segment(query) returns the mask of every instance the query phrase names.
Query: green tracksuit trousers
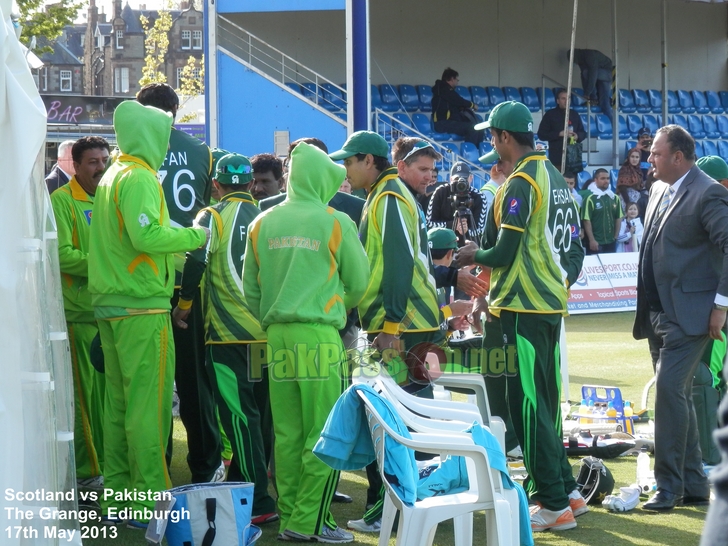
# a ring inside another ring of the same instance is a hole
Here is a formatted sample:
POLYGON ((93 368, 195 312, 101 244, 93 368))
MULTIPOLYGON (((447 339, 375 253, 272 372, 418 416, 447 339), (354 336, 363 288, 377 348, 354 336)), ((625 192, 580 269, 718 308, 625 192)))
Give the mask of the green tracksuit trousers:
POLYGON ((342 392, 341 357, 344 351, 339 334, 332 326, 304 323, 272 324, 267 330, 268 342, 271 352, 269 372, 269 387, 275 437, 276 484, 278 493, 278 510, 281 518, 280 531, 288 530, 307 535, 320 534, 324 525, 336 529, 336 524, 329 510, 340 472, 333 470, 315 456, 312 450, 318 440, 329 413, 342 392))
MULTIPOLYGON (((159 492, 172 487, 165 459, 165 448, 170 429, 174 370, 174 347, 169 313, 130 316, 115 320, 99 320, 99 329, 105 362, 106 390, 104 413, 105 488, 120 494, 127 492, 159 492)), ((154 499, 130 500, 103 496, 101 505, 105 515, 110 507, 140 509, 154 507, 154 499)))
POLYGON ((233 458, 226 480, 236 482, 244 481, 255 484, 252 514, 256 516, 275 512, 275 501, 268 493, 268 477, 267 473, 272 441, 272 426, 269 399, 269 390, 267 369, 263 368, 261 377, 257 378, 249 375, 248 344, 234 343, 230 344, 207 344, 207 365, 214 370, 213 390, 218 401, 218 411, 221 424, 232 445, 233 458))
POLYGON ((524 456, 524 464, 529 476, 523 485, 531 498, 550 510, 561 510, 569 505, 568 494, 577 487, 563 445, 560 400, 561 377, 560 370, 560 340, 561 314, 518 313, 502 310, 500 316, 505 345, 516 345, 516 374, 506 378, 507 398, 511 420, 524 456))
POLYGON ((97 323, 67 323, 71 354, 74 394, 74 441, 76 472, 77 478, 84 479, 103 475, 103 413, 105 377, 92 366, 90 358, 91 343, 98 331, 97 323))

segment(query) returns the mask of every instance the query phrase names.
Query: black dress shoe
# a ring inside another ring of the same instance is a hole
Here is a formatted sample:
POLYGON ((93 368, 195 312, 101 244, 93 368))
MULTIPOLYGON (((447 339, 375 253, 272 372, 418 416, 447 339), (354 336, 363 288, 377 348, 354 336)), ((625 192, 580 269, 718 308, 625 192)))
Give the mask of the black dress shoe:
POLYGON ((682 497, 665 490, 658 490, 655 495, 642 506, 642 510, 663 511, 671 510, 677 506, 679 506, 682 500, 682 497))
POLYGON ((333 497, 332 502, 341 503, 351 503, 353 500, 351 496, 336 491, 333 497))
POLYGON ((682 506, 708 506, 710 503, 710 498, 701 496, 684 496, 681 502, 682 506))

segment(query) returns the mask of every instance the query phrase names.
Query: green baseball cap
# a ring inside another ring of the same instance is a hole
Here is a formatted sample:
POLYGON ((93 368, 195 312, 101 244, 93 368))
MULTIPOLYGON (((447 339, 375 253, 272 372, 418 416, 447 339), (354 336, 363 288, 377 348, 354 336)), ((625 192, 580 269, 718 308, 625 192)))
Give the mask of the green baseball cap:
POLYGON ((493 109, 487 121, 474 126, 476 130, 486 129, 491 127, 512 132, 518 132, 522 133, 533 132, 533 118, 531 113, 525 105, 519 102, 513 101, 508 101, 499 104, 493 109))
POLYGON ((728 165, 720 156, 704 156, 697 160, 696 165, 706 174, 717 181, 728 179, 728 165))
POLYGON ((247 157, 234 153, 229 153, 218 160, 217 163, 214 178, 219 183, 229 185, 234 185, 238 184, 243 185, 247 184, 253 180, 253 168, 251 162, 247 157))
POLYGON ((428 231, 428 241, 429 247, 433 250, 448 250, 452 249, 454 250, 458 248, 457 241, 457 237, 454 231, 450 229, 437 227, 439 228, 433 228, 428 231))
POLYGON ((500 154, 494 149, 479 158, 479 162, 486 165, 496 163, 500 158, 500 154))
POLYGON ((374 156, 387 157, 389 152, 389 147, 385 139, 377 133, 370 131, 359 131, 350 135, 341 149, 328 155, 333 160, 342 160, 358 154, 371 154, 374 156))

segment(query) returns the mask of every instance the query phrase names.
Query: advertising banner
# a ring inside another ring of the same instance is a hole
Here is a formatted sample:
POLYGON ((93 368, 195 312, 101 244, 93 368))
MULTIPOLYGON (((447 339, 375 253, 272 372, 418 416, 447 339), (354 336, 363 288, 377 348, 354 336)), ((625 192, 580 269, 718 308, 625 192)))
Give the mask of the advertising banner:
POLYGON ((568 304, 569 314, 576 314, 625 311, 634 311, 636 304, 636 293, 638 252, 616 253, 585 256, 582 270, 576 282, 571 288, 568 304))

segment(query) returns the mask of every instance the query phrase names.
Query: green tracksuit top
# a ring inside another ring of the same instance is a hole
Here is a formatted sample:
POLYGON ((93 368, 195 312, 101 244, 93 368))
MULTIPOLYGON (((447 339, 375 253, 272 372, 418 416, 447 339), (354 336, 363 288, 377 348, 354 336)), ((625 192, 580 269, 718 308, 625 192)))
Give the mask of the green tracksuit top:
MULTIPOLYGON (((493 268, 490 287, 489 306, 499 317, 501 309, 519 312, 566 314, 567 288, 569 281, 575 280, 581 268, 583 252, 579 238, 579 216, 573 199, 564 179, 543 153, 533 152, 520 159, 511 175, 496 194, 493 205, 493 217, 496 228, 520 231, 522 235, 515 259, 509 266, 493 268)), ((486 230, 487 239, 492 240, 492 228, 486 230)))
POLYGON ((205 231, 197 228, 170 228, 169 215, 156 173, 166 154, 172 122, 171 115, 153 107, 146 107, 134 101, 125 101, 118 106, 114 113, 114 126, 121 155, 108 169, 99 184, 95 197, 89 243, 89 290, 99 317, 99 307, 137 309, 169 309, 175 281, 173 253, 194 250, 205 242, 205 231))
POLYGON ((292 152, 288 183, 288 193, 284 202, 260 215, 250 224, 247 249, 243 270, 244 295, 253 314, 258 317, 265 331, 271 324, 288 323, 305 323, 326 324, 340 330, 346 323, 346 311, 356 306, 364 293, 368 279, 367 258, 357 236, 355 223, 346 215, 326 205, 335 194, 345 176, 345 167, 333 163, 324 152, 315 147, 301 142, 292 152))
POLYGON ((400 324, 406 318, 412 321, 406 332, 423 332, 440 330, 441 318, 437 298, 433 267, 429 254, 427 234, 418 206, 411 192, 398 177, 395 167, 384 171, 373 185, 367 199, 360 224, 360 238, 364 245, 369 261, 370 281, 365 294, 359 306, 359 312, 362 328, 369 333, 385 332, 391 334, 399 334, 403 328, 400 324))
POLYGON ((266 340, 258 320, 250 311, 243 295, 242 270, 247 238, 248 225, 261 213, 248 191, 236 191, 225 195, 216 205, 200 210, 195 224, 211 229, 211 239, 205 247, 187 254, 180 292, 180 308, 187 308, 191 305, 197 287, 205 271, 202 287, 202 297, 205 321, 207 344, 232 343, 242 343, 266 340))
POLYGON ((54 191, 50 198, 56 220, 58 235, 58 249, 65 317, 68 322, 96 323, 88 287, 88 259, 89 235, 94 197, 87 194, 77 181, 74 175, 68 183, 54 191))

